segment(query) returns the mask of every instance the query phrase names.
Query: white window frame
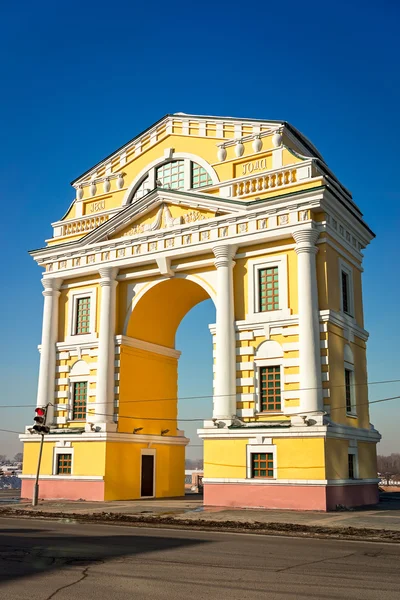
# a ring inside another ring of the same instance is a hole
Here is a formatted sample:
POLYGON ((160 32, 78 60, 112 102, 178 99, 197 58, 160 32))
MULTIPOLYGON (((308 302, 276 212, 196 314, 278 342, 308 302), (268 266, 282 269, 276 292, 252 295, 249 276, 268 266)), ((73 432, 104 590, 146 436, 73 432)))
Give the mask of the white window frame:
POLYGON ((216 182, 211 171, 212 167, 199 157, 194 156, 190 157, 186 156, 182 153, 174 153, 166 158, 155 161, 149 165, 148 169, 140 173, 140 178, 134 186, 132 193, 128 196, 132 199, 139 200, 135 198, 136 191, 148 176, 149 191, 152 191, 156 186, 156 173, 157 169, 171 162, 183 162, 184 168, 184 185, 181 191, 198 190, 203 188, 192 188, 192 164, 195 164, 204 169, 208 174, 211 180, 211 183, 206 185, 214 185, 216 182))
POLYGON ((353 274, 353 270, 348 263, 339 258, 339 279, 340 301, 340 312, 346 317, 354 319, 354 291, 353 274), (348 276, 348 296, 349 312, 345 312, 343 306, 343 301, 342 278, 342 271, 348 276))
MULTIPOLYGON (((347 412, 347 402, 346 405, 346 416, 357 417, 356 389, 354 378, 354 365, 344 360, 344 371, 347 370, 351 373, 350 378, 350 392, 351 408, 351 412, 347 412)), ((344 396, 346 402, 346 387, 344 396)), ((345 378, 345 372, 344 375, 345 378)), ((346 386, 346 380, 345 383, 346 386)))
POLYGON ((253 480, 259 480, 259 478, 252 478, 252 464, 251 455, 257 453, 273 453, 273 468, 274 474, 272 479, 267 477, 262 481, 275 480, 278 478, 277 473, 277 450, 276 445, 271 444, 257 445, 248 444, 246 447, 246 475, 247 479, 253 480))
POLYGON ((156 454, 156 450, 154 449, 141 449, 140 460, 140 476, 139 480, 140 490, 140 494, 141 494, 142 471, 142 456, 145 455, 152 455, 154 458, 153 481, 153 496, 144 496, 140 495, 140 497, 143 498, 155 498, 156 496, 156 459, 157 461, 156 454))
MULTIPOLYGON (((353 481, 359 479, 359 473, 358 452, 358 447, 350 447, 349 445, 348 451, 348 455, 353 455, 354 457, 354 464, 353 462, 354 470, 354 478, 352 479, 348 478, 349 481, 353 481)), ((347 467, 348 469, 348 464, 347 467)))
POLYGON ((74 447, 54 447, 53 458, 53 475, 61 477, 68 477, 68 478, 72 476, 74 472, 74 447), (69 475, 63 474, 57 474, 57 457, 61 454, 71 454, 71 472, 69 475))
POLYGON ((87 423, 88 419, 89 399, 90 384, 90 380, 89 376, 76 375, 69 378, 68 403, 68 422, 73 423, 87 423), (87 385, 86 413, 85 420, 77 420, 73 419, 73 412, 74 396, 73 392, 75 383, 86 383, 87 385))
POLYGON ((255 356, 255 366, 254 370, 255 376, 255 384, 256 406, 256 414, 260 414, 265 415, 270 414, 275 415, 284 414, 284 383, 283 376, 284 378, 283 358, 278 358, 264 359, 256 360, 255 356), (280 367, 281 387, 281 411, 262 411, 261 394, 261 382, 260 369, 263 367, 271 367, 273 366, 280 367))
POLYGON ((68 305, 68 326, 66 340, 64 341, 71 343, 81 343, 90 342, 96 340, 96 323, 97 301, 97 289, 93 287, 85 289, 81 289, 78 291, 70 291, 68 298, 69 300, 68 305), (80 298, 84 298, 86 297, 90 297, 90 319, 89 323, 90 331, 88 334, 76 334, 77 305, 80 298))
POLYGON ((288 285, 287 254, 280 256, 273 256, 249 261, 248 296, 248 313, 245 319, 252 322, 267 322, 283 320, 290 317, 291 312, 288 305, 288 285), (260 270, 274 267, 278 267, 279 301, 279 310, 261 312, 259 298, 260 294, 259 273, 260 270))

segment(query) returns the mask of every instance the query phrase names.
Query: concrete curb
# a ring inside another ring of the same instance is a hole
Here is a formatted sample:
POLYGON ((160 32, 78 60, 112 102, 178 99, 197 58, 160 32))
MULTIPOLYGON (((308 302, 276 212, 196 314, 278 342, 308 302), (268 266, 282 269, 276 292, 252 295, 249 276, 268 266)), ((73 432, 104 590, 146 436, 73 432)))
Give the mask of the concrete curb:
POLYGON ((165 516, 141 516, 117 513, 109 513, 105 512, 88 514, 76 513, 50 512, 38 510, 27 510, 4 508, 0 510, 0 517, 33 518, 51 520, 60 520, 98 524, 129 525, 140 527, 166 528, 208 531, 220 531, 224 532, 303 537, 326 538, 345 540, 396 543, 400 543, 400 532, 395 530, 348 527, 330 527, 287 523, 271 522, 264 523, 259 521, 249 522, 238 522, 230 520, 222 521, 205 520, 200 518, 196 520, 165 516))

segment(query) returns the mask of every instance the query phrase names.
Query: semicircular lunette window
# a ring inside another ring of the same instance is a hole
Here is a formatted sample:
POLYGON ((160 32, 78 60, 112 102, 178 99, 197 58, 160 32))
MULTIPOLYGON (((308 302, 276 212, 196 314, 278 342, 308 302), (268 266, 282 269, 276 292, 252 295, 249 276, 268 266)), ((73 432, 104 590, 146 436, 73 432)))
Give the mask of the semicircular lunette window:
POLYGON ((192 163, 192 183, 191 188, 197 188, 208 185, 212 185, 212 180, 210 176, 206 170, 202 167, 196 163, 192 163))
POLYGON ((173 161, 162 165, 156 169, 156 182, 159 182, 160 187, 170 189, 181 190, 185 188, 185 176, 184 161, 183 160, 179 161, 173 161))
POLYGON ((141 198, 146 195, 150 191, 149 186, 149 176, 147 175, 136 189, 134 196, 135 200, 141 198))

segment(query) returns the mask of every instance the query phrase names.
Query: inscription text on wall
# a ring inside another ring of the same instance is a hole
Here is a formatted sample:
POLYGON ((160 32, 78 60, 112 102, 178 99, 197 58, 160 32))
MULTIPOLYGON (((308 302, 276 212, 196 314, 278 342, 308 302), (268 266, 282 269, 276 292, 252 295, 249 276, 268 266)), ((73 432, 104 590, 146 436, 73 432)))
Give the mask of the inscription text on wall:
POLYGON ((270 168, 268 165, 268 158, 264 158, 242 163, 236 166, 236 171, 235 176, 238 177, 247 175, 252 173, 256 171, 264 171, 270 168))
POLYGON ((93 202, 87 206, 87 213, 93 213, 98 212, 104 209, 105 209, 105 201, 103 200, 101 201, 93 202))

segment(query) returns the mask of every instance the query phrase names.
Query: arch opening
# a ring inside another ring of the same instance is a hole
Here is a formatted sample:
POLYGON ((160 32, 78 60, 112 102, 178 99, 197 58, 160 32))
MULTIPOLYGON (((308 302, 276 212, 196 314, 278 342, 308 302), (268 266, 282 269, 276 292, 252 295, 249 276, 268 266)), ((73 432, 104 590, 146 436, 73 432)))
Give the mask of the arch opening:
MULTIPOLYGON (((176 333, 183 319, 192 309, 205 301, 213 300, 204 281, 194 281, 195 277, 176 277, 158 282, 149 282, 132 304, 133 308, 126 323, 120 354, 119 411, 118 428, 119 432, 175 436, 181 435, 178 425, 178 365, 181 352, 175 348, 176 333)), ((196 344, 196 322, 188 317, 188 324, 194 335, 187 330, 183 339, 187 355, 196 344)), ((207 313, 213 319, 216 310, 210 301, 207 313)), ((194 423, 189 432, 192 437, 199 423, 194 423)), ((192 383, 190 395, 195 395, 195 382, 192 383)), ((210 359, 212 356, 211 335, 209 341, 210 359)), ((212 360, 210 360, 210 387, 212 375, 212 360)), ((192 355, 198 356, 197 347, 192 355)), ((205 338, 208 333, 201 337, 204 343, 205 338)), ((186 380, 185 391, 189 387, 186 380)), ((202 381, 200 388, 205 389, 202 381)))

